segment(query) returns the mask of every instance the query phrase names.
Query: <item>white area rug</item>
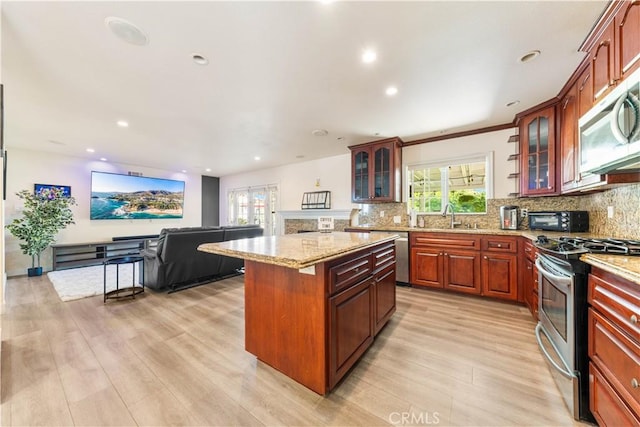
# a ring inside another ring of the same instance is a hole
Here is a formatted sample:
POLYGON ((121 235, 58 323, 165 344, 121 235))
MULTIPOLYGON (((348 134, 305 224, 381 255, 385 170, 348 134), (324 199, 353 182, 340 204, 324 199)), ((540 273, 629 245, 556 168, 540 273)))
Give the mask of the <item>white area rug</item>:
MULTIPOLYGON (((47 275, 62 301, 69 301, 97 295, 103 295, 103 277, 104 267, 101 265, 97 266, 85 267, 48 272, 47 275)), ((132 272, 132 264, 124 264, 119 266, 119 288, 130 287, 133 281, 132 272)), ((116 265, 109 265, 107 268, 107 292, 116 288, 116 265)), ((139 286, 139 273, 141 266, 138 262, 135 271, 135 283, 139 286)))

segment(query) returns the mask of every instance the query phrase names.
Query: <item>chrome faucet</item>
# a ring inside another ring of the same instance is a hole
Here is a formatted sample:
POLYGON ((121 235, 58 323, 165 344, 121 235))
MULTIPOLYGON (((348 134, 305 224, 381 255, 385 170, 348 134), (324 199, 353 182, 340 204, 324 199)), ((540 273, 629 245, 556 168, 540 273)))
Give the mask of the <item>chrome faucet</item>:
POLYGON ((443 217, 446 217, 448 209, 451 213, 451 217, 450 228, 454 229, 456 225, 460 225, 462 223, 459 221, 455 221, 455 215, 453 206, 451 203, 447 203, 442 214, 443 217))

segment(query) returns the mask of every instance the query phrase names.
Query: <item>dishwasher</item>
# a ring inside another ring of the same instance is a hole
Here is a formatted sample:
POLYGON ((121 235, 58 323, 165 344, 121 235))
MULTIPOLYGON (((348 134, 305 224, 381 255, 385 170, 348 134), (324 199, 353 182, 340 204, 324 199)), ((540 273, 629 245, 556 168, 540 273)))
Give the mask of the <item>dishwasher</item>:
POLYGON ((398 285, 402 285, 409 286, 409 245, 408 232, 377 231, 375 231, 376 233, 392 235, 397 235, 400 237, 395 240, 396 254, 396 281, 398 285))

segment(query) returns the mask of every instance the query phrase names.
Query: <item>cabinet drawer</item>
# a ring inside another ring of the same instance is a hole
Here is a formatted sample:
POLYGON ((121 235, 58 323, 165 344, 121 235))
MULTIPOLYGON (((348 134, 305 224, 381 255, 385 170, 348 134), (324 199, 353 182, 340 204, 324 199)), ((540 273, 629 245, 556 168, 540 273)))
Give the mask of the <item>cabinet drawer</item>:
POLYGON ((632 337, 640 337, 640 286, 615 275, 602 271, 594 266, 588 280, 588 299, 590 304, 632 337))
POLYGON ((382 245, 376 248, 372 251, 372 267, 374 271, 378 271, 392 264, 396 260, 395 242, 390 242, 390 243, 382 245))
POLYGON ((637 340, 634 340, 604 317, 590 307, 589 312, 589 356, 602 372, 604 376, 627 404, 636 414, 640 414, 640 345, 637 340))
POLYGON ((481 247, 483 251, 497 252, 510 253, 517 253, 517 238, 509 237, 492 236, 490 237, 483 237, 481 240, 481 247))
POLYGON ((535 261, 537 250, 532 241, 527 238, 523 238, 522 245, 524 254, 526 258, 532 261, 535 261))
POLYGON ((369 251, 360 253, 349 259, 340 263, 331 265, 329 268, 329 291, 331 295, 337 292, 364 279, 372 273, 371 260, 371 255, 369 251))
POLYGON ((640 425, 640 419, 632 413, 594 364, 589 362, 589 389, 590 408, 597 422, 601 426, 629 426, 640 425))
POLYGON ((414 233, 410 233, 411 245, 423 247, 434 246, 440 248, 455 248, 475 250, 480 250, 480 237, 475 235, 448 234, 446 233, 414 233))

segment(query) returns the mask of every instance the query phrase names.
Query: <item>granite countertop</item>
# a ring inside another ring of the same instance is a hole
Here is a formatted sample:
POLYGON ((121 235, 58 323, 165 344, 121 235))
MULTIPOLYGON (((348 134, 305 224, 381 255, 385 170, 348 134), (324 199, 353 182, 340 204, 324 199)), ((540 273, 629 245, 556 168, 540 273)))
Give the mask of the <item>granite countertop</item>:
POLYGON ((416 232, 439 233, 479 234, 486 235, 522 236, 535 241, 539 235, 544 235, 548 237, 555 238, 562 236, 585 237, 597 237, 590 233, 586 232, 576 233, 557 232, 534 230, 516 230, 494 229, 455 228, 425 228, 402 226, 387 226, 361 225, 359 226, 347 226, 346 229, 351 230, 361 230, 365 232, 385 231, 390 232, 416 232))
POLYGON ((637 284, 640 285, 640 257, 600 254, 586 254, 581 256, 581 260, 587 263, 624 278, 637 284))
POLYGON ((309 233, 290 234, 282 236, 267 236, 214 243, 203 244, 198 247, 200 251, 218 254, 292 268, 299 269, 309 267, 318 263, 337 258, 344 255, 382 242, 395 240, 397 236, 379 233, 335 232, 328 233, 316 232, 309 233))

